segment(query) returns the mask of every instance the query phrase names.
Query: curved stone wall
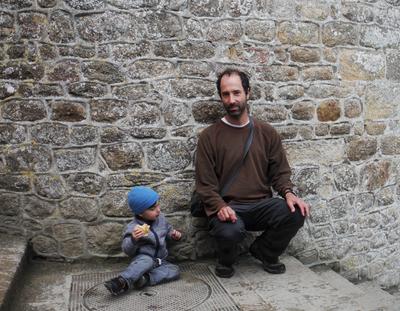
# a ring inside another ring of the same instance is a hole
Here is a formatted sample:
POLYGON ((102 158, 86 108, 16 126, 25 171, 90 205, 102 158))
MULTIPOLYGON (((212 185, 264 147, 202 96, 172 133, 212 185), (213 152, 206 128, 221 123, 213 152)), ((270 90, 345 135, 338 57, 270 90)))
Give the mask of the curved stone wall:
POLYGON ((330 263, 349 279, 370 278, 387 287, 400 284, 399 200, 400 140, 400 0, 327 0, 323 1, 255 0, 0 0, 0 230, 25 234, 30 239, 35 252, 45 257, 70 259, 97 256, 120 256, 120 237, 122 229, 131 216, 126 206, 126 194, 131 185, 148 184, 160 192, 162 207, 172 222, 185 233, 183 242, 172 245, 172 253, 178 259, 191 259, 212 254, 203 220, 190 218, 187 205, 193 184, 193 157, 198 132, 223 114, 214 85, 216 72, 228 66, 235 66, 248 71, 252 77, 251 111, 256 117, 271 122, 281 134, 293 168, 293 176, 299 192, 312 206, 312 216, 290 246, 289 252, 307 264, 330 263))

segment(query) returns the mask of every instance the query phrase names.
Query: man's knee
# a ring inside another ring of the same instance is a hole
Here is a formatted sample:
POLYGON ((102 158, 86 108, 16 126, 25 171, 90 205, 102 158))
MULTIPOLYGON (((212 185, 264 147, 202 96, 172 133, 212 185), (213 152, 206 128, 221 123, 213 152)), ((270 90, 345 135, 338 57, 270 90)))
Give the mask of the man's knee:
POLYGON ((217 222, 212 228, 210 232, 212 236, 213 236, 218 240, 222 240, 226 242, 227 243, 237 243, 243 240, 245 236, 245 231, 244 227, 236 224, 231 223, 227 223, 217 222))

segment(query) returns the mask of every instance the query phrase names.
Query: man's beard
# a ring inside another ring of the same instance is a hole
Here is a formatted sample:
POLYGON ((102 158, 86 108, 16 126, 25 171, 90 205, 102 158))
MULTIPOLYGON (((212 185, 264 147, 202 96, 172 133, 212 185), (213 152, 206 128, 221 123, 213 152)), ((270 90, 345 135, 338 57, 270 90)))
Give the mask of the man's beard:
POLYGON ((224 107, 226 111, 229 116, 235 118, 239 118, 247 109, 247 102, 243 102, 245 103, 239 103, 235 105, 224 106, 224 107), (230 108, 234 108, 233 110, 230 108))

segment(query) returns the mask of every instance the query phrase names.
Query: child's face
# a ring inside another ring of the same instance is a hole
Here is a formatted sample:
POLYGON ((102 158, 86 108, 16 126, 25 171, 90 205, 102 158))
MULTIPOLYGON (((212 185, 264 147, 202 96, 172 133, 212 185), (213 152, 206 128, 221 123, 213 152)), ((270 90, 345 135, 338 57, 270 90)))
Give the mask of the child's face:
POLYGON ((160 212, 160 206, 158 202, 157 202, 151 206, 151 207, 147 209, 141 214, 140 215, 143 219, 152 221, 156 219, 159 216, 160 212))

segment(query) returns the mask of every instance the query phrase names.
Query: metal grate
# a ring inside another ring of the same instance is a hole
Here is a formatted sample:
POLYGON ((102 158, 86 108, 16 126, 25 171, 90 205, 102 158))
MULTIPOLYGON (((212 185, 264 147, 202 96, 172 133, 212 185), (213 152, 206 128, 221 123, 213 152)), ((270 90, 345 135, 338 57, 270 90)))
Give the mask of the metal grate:
POLYGON ((234 302, 229 294, 210 270, 206 264, 198 263, 188 263, 180 265, 181 271, 181 278, 176 281, 151 287, 147 287, 140 291, 131 290, 127 293, 117 297, 112 296, 103 285, 104 281, 116 276, 118 272, 93 273, 77 275, 72 275, 72 279, 70 293, 70 298, 69 311, 85 311, 132 310, 139 311, 144 310, 171 311, 189 310, 198 311, 233 311, 240 310, 234 302))

